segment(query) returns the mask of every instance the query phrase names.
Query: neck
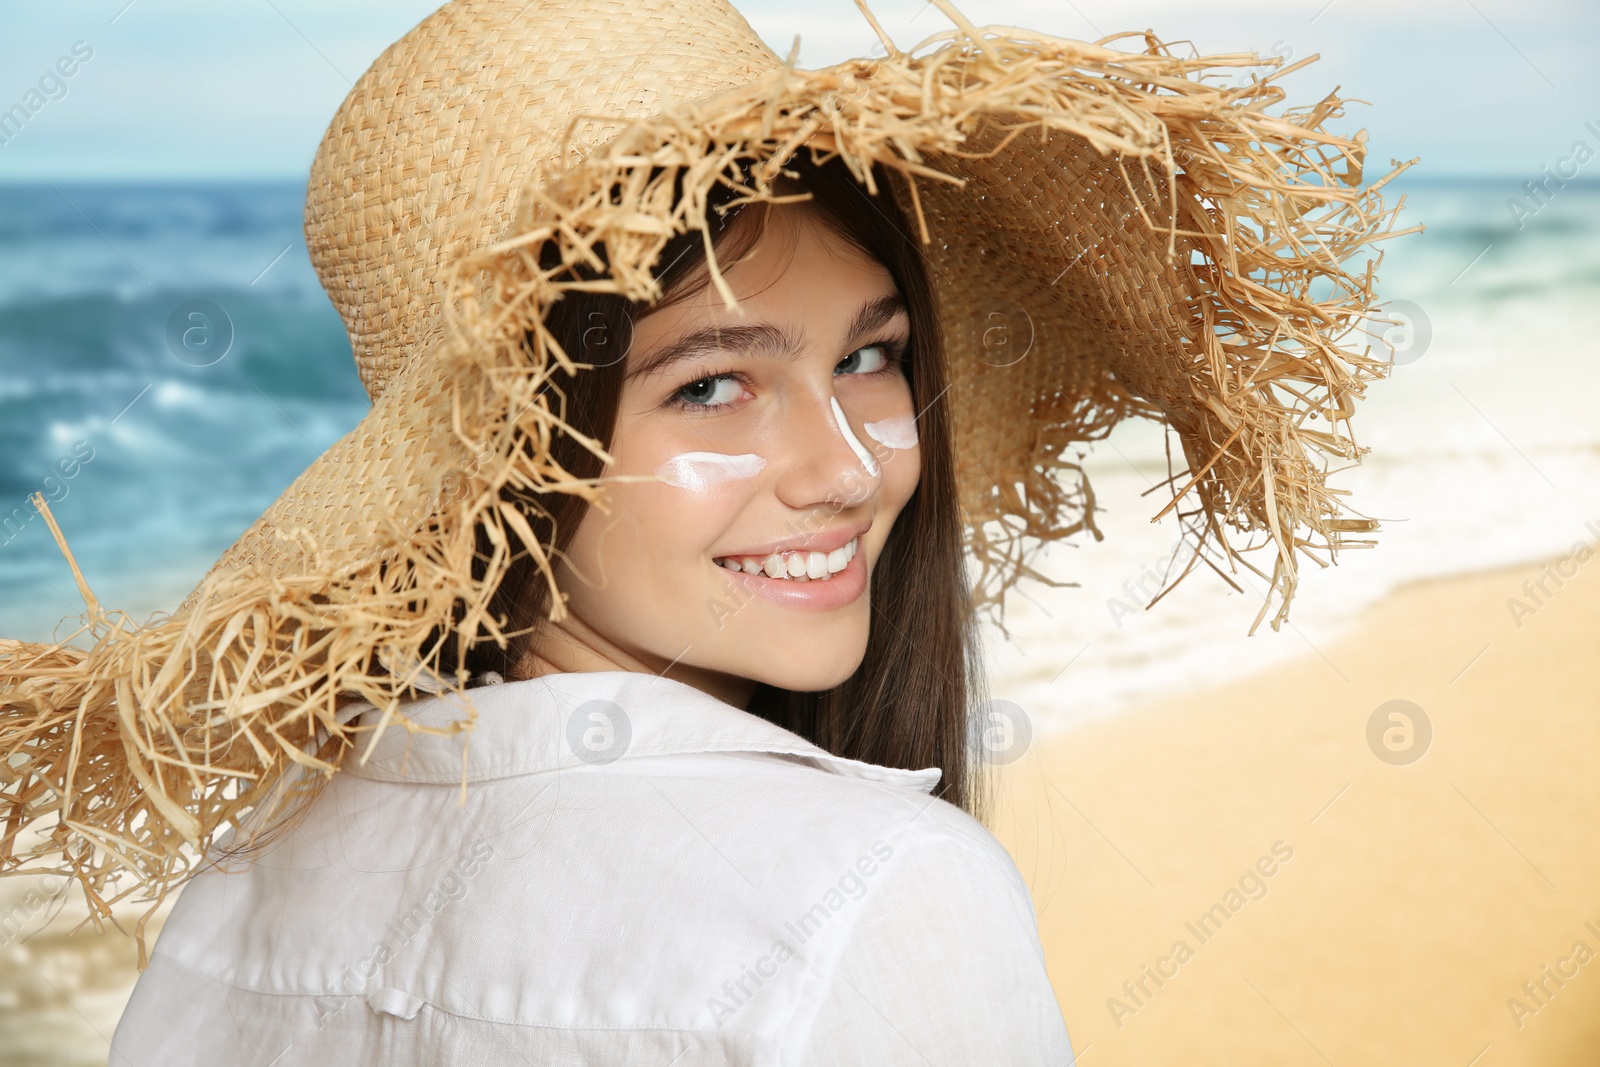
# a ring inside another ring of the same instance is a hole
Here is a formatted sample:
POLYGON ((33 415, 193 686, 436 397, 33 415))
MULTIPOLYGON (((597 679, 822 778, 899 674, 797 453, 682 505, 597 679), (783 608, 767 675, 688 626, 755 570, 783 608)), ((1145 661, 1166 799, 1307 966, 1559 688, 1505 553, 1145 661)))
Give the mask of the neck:
POLYGON ((615 645, 575 616, 569 615, 567 619, 541 627, 513 678, 526 679, 553 673, 571 673, 605 671, 629 671, 656 675, 689 685, 735 707, 745 709, 755 694, 757 683, 749 679, 688 664, 680 658, 674 661, 643 650, 631 650, 615 645))

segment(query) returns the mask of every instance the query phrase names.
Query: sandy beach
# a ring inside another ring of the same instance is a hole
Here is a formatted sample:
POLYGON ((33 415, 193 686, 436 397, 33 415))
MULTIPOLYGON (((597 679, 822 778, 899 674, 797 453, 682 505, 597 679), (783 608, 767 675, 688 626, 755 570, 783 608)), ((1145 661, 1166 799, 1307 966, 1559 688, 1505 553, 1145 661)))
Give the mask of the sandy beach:
POLYGON ((1572 558, 1551 578, 1556 560, 1405 586, 1368 614, 1347 637, 1247 678, 1148 704, 1042 739, 1001 778, 995 826, 1033 890, 1051 977, 1082 1064, 1375 1065, 1474 1067, 1600 1063, 1600 627, 1600 561, 1572 558))

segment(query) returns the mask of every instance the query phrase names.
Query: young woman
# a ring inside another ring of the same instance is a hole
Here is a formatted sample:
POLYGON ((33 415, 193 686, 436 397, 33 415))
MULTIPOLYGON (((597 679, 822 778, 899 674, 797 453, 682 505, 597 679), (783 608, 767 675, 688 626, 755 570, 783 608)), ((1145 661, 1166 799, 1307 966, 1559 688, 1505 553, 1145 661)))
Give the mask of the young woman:
MULTIPOLYGON (((561 383, 577 430, 606 442, 615 474, 647 477, 618 485, 609 514, 583 506, 556 521, 560 584, 571 614, 550 624, 532 562, 502 580, 498 604, 531 625, 505 647, 480 643, 471 665, 499 687, 473 690, 480 717, 470 736, 383 739, 368 763, 336 778, 287 838, 246 866, 202 872, 184 891, 117 1031, 115 1064, 218 1063, 283 1052, 277 1063, 927 1063, 1062 1064, 1072 1059, 1063 1020, 1048 981, 1028 891, 1005 850, 960 804, 973 792, 966 746, 973 646, 946 425, 932 401, 942 389, 941 349, 927 281, 894 201, 870 198, 837 160, 825 167, 796 163, 809 202, 745 206, 718 230, 719 259, 745 313, 729 315, 711 289, 696 233, 669 250, 666 295, 656 306, 624 306, 607 294, 569 298, 549 324, 593 369, 561 383), (464 764, 471 787, 464 810, 454 787, 464 764)), ((405 712, 435 726, 463 716, 460 705, 437 698, 405 712)))
POLYGON ((171 619, 113 627, 87 590, 94 647, 0 645, 0 750, 7 753, 0 869, 53 856, 101 914, 125 871, 159 895, 186 883, 113 1040, 112 1063, 1069 1064, 1073 1054, 1045 969, 1030 895, 1006 852, 982 825, 974 610, 1026 575, 1032 546, 1093 528, 1093 500, 1064 451, 1133 413, 1168 419, 1192 468, 1171 480, 1201 538, 1269 529, 1284 614, 1298 551, 1358 530, 1307 449, 1353 450, 1332 427, 1374 365, 1335 343, 1372 305, 1371 276, 1341 270, 1390 216, 1360 180, 1361 143, 1319 129, 1338 101, 1274 118, 1268 81, 1222 86, 1151 38, 1138 54, 1005 28, 980 32, 943 0, 955 29, 927 55, 900 52, 806 72, 775 56, 725 0, 649 5, 593 0, 453 0, 383 54, 339 109, 311 171, 306 233, 314 266, 344 319, 373 409, 244 533, 171 619))

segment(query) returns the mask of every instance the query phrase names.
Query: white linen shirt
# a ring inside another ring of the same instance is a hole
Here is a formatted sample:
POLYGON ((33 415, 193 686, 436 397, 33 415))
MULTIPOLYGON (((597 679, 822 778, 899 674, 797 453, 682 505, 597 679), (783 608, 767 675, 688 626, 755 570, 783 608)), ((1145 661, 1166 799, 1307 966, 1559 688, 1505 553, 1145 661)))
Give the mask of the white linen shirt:
MULTIPOLYGON (((387 727, 363 766, 352 755, 295 831, 253 860, 195 875, 176 901, 112 1040, 111 1067, 499 1064, 760 1065, 904 1064, 1071 1065, 1071 1045, 1046 973, 1030 894, 1008 853, 977 820, 931 793, 940 769, 903 770, 838 757, 759 717, 679 682, 637 672, 563 673, 467 690, 479 715, 475 729, 443 736, 387 727)), ((410 717, 436 727, 469 717, 460 696, 443 694, 407 702, 410 717)), ((370 704, 345 710, 375 717, 370 704)))

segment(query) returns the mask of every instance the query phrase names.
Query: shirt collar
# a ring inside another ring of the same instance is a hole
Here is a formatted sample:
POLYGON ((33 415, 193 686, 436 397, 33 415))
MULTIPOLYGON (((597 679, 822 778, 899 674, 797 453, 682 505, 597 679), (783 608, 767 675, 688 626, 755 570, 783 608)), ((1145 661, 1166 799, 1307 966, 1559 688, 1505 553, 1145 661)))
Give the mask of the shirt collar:
MULTIPOLYGON (((687 684, 654 675, 627 671, 559 673, 472 688, 463 695, 449 692, 401 702, 398 709, 414 723, 450 733, 413 732, 393 717, 374 742, 366 731, 356 735, 356 753, 345 763, 346 772, 372 780, 455 784, 582 767, 648 756, 689 753, 771 753, 836 774, 931 792, 943 774, 938 767, 915 770, 889 767, 834 755, 794 733, 687 684), (468 703, 478 714, 473 727, 468 703)), ((379 724, 384 718, 375 706, 362 701, 344 708, 341 718, 359 718, 364 726, 379 724)))

